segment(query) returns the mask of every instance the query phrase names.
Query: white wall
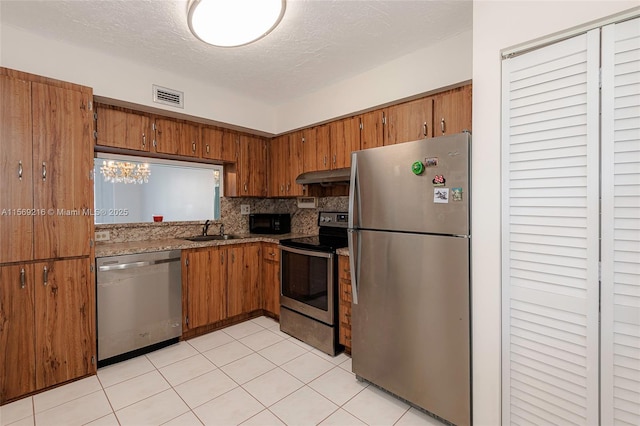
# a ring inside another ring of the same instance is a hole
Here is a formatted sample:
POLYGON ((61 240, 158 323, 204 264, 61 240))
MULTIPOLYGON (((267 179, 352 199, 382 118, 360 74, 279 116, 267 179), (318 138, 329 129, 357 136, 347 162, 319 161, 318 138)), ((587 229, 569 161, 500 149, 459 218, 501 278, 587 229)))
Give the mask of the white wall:
POLYGON ((9 25, 3 25, 0 29, 0 66, 14 69, 92 87, 95 95, 199 117, 270 133, 275 133, 275 113, 273 107, 222 88, 209 84, 105 54, 101 52, 84 48, 43 37, 9 25), (183 110, 164 106, 152 102, 152 84, 183 91, 185 106, 183 110))
POLYGON ((303 127, 309 124, 324 121, 408 97, 470 80, 472 76, 472 31, 467 31, 444 40, 437 44, 418 50, 373 69, 332 85, 303 97, 278 106, 276 111, 277 129, 286 130, 303 127))
POLYGON ((637 1, 484 1, 475 0, 474 5, 473 28, 473 140, 474 148, 472 161, 474 189, 472 212, 472 270, 473 294, 472 298, 473 352, 473 401, 475 425, 500 425, 500 329, 501 325, 500 262, 500 191, 501 65, 500 50, 598 19, 639 5, 637 1))
POLYGON ((0 66, 19 70, 92 87, 95 95, 206 119, 272 134, 277 134, 422 93, 471 79, 471 31, 465 32, 328 87, 317 92, 281 105, 269 105, 202 81, 198 81, 89 49, 43 37, 10 25, 0 27, 0 66), (162 106, 152 102, 152 84, 183 91, 185 95, 185 110, 162 106))

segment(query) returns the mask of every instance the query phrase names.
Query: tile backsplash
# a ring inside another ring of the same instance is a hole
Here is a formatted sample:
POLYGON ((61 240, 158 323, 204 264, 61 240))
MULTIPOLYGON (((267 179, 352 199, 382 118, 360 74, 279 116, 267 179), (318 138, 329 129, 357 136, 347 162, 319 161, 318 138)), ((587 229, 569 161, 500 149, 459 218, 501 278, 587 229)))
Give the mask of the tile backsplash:
MULTIPOLYGON (((251 213, 290 213, 292 217, 291 225, 293 234, 318 234, 317 217, 319 211, 348 211, 348 197, 318 197, 318 207, 309 209, 298 209, 296 199, 267 199, 245 198, 221 198, 221 219, 213 223, 209 230, 210 235, 219 232, 219 224, 224 224, 226 233, 233 234, 249 234, 249 215, 241 215, 241 205, 249 205, 251 213)), ((201 234, 203 221, 195 222, 174 222, 152 223, 118 224, 104 224, 95 226, 96 231, 109 230, 109 242, 124 242, 186 237, 201 234)))

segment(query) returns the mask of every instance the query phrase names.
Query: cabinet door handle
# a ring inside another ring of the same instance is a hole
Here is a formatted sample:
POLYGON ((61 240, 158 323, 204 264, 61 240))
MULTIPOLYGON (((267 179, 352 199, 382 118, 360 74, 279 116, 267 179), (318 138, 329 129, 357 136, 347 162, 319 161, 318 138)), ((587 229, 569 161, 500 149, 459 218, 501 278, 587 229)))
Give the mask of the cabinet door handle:
POLYGON ((247 183, 244 183, 244 191, 247 192, 248 192, 248 187, 247 183))
POLYGON ((209 154, 210 152, 210 147, 208 143, 206 146, 206 153, 209 154))
POLYGON ((275 254, 276 253, 272 252, 271 251, 270 256, 275 256, 275 254))
POLYGON ((26 284, 26 273, 24 268, 21 268, 20 273, 20 285, 21 289, 24 289, 26 284))
POLYGON ((290 188, 290 183, 287 183, 286 186, 286 192, 289 192, 290 188))
POLYGON ((426 122, 423 125, 423 134, 426 138, 428 134, 428 126, 426 122))
POLYGON ((224 264, 224 253, 221 253, 221 264, 224 264))
POLYGON ((284 186, 282 183, 280 186, 280 191, 281 193, 284 192, 284 186))
POLYGON ((146 148, 146 135, 144 132, 142 135, 142 147, 145 148, 146 148))
POLYGON ((326 166, 327 164, 327 158, 326 154, 323 158, 323 165, 326 166))
POLYGON ((42 180, 45 181, 46 181, 47 173, 46 166, 46 162, 43 162, 42 165, 42 180))
POLYGON ((19 180, 22 180, 23 174, 23 168, 22 161, 19 161, 18 168, 18 174, 19 180))
POLYGON ((441 120, 441 129, 443 136, 445 133, 445 120, 443 117, 441 120))
POLYGON ((333 157, 333 163, 335 166, 336 162, 336 154, 334 154, 333 157))
POLYGON ((192 141, 192 152, 195 153, 196 151, 196 143, 192 141))
POLYGON ((43 285, 46 286, 47 286, 48 282, 48 272, 49 272, 47 267, 45 266, 43 269, 43 285))

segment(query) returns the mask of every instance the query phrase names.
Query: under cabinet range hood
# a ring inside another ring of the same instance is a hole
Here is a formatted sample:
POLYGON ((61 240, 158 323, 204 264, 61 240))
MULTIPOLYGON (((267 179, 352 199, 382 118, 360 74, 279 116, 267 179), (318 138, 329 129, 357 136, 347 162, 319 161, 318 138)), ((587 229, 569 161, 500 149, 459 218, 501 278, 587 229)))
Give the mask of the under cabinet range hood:
POLYGON ((300 174, 296 179, 296 184, 306 185, 311 184, 319 184, 323 185, 338 184, 349 184, 351 169, 347 167, 339 169, 320 171, 313 171, 300 174))

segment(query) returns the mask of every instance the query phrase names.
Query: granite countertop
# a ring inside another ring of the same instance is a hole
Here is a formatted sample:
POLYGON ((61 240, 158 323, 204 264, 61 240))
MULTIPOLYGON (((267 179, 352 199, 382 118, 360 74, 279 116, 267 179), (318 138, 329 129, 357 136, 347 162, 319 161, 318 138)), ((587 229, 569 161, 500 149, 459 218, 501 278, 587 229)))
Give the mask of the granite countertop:
POLYGON ((260 242, 278 243, 282 239, 302 237, 308 235, 288 233, 290 234, 271 235, 261 234, 242 234, 231 240, 214 240, 198 242, 193 242, 185 239, 177 238, 150 240, 126 242, 117 243, 101 242, 96 243, 95 252, 95 258, 120 255, 125 255, 168 250, 201 248, 205 247, 260 242))

